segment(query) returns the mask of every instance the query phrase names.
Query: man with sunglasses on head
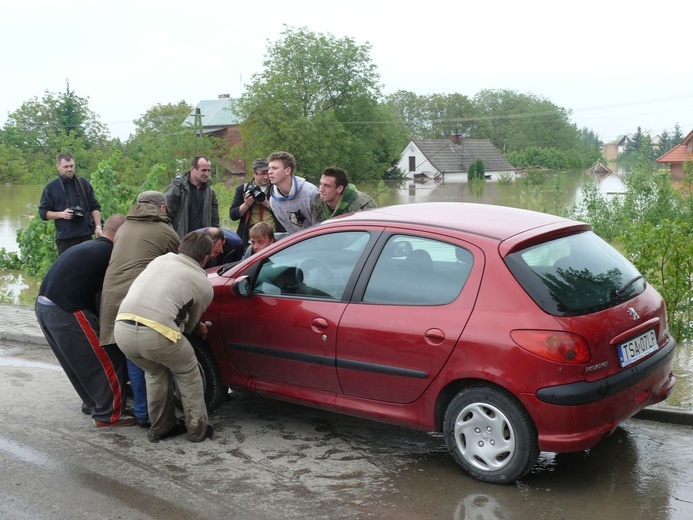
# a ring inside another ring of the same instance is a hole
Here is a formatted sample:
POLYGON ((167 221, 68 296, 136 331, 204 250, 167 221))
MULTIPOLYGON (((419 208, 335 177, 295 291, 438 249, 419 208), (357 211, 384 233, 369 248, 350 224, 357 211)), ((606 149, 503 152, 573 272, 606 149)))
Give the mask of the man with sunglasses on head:
POLYGON ((181 238, 189 232, 208 227, 219 227, 220 223, 217 198, 210 181, 211 171, 211 163, 206 156, 197 156, 192 160, 190 172, 173 179, 165 191, 168 212, 173 228, 181 238))

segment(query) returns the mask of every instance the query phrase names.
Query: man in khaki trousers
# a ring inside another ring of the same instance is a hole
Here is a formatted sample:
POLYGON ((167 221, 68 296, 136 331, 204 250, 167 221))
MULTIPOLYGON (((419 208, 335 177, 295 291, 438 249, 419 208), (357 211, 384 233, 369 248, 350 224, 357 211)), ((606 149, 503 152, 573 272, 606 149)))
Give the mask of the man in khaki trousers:
POLYGON ((114 330, 116 342, 126 356, 145 371, 149 417, 151 422, 149 440, 155 442, 187 432, 188 440, 198 443, 213 435, 213 430, 208 421, 203 386, 194 350, 183 333, 196 333, 205 338, 208 328, 198 320, 213 298, 212 287, 202 267, 209 259, 214 245, 207 234, 191 232, 182 239, 178 253, 168 253, 154 259, 134 281, 119 308, 114 330), (180 390, 186 424, 177 423, 175 413, 175 401, 173 389, 173 375, 180 390))

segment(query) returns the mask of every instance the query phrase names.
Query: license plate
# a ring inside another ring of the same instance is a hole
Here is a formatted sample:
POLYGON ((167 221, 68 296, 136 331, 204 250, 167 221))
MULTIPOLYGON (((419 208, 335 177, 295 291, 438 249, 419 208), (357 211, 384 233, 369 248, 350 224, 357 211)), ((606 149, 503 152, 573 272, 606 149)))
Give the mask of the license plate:
POLYGON ((640 335, 618 345, 618 354, 621 367, 627 366, 655 351, 659 348, 654 330, 655 329, 651 329, 640 335))

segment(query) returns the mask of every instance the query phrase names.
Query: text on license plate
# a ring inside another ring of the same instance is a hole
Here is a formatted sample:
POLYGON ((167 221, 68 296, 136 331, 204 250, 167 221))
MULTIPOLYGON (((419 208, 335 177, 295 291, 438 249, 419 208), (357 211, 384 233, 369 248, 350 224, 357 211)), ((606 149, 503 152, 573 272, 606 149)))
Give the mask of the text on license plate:
POLYGON ((618 345, 618 352, 620 364, 623 367, 627 366, 655 351, 659 348, 654 329, 651 329, 640 335, 618 345))

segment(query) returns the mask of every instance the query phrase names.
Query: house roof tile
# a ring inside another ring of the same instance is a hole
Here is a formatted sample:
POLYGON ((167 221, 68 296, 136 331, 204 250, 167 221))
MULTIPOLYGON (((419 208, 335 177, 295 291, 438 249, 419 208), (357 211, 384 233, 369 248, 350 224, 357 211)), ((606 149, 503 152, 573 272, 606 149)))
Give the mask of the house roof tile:
POLYGON ((687 152, 687 144, 680 144, 675 147, 658 158, 656 160, 657 163, 668 164, 677 163, 683 163, 690 160, 693 160, 693 153, 687 152))
POLYGON ((204 130, 211 131, 236 125, 241 122, 234 113, 234 109, 236 105, 236 100, 228 98, 222 98, 220 99, 200 101, 197 105, 184 121, 183 125, 190 126, 194 126, 196 109, 199 109, 202 117, 202 126, 204 130))
POLYGON ((463 139, 459 146, 448 139, 420 139, 413 142, 436 170, 443 173, 467 172, 470 164, 479 159, 483 160, 486 171, 512 171, 516 169, 513 165, 509 163, 496 147, 488 139, 463 139))

